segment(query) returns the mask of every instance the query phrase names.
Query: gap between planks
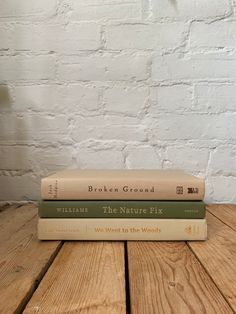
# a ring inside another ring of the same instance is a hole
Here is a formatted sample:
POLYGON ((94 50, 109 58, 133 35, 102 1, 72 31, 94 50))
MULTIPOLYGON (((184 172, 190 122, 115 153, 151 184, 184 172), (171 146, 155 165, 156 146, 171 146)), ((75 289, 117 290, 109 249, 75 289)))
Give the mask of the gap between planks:
MULTIPOLYGON (((212 224, 209 229, 210 231, 209 236, 210 234, 210 239, 205 242, 212 246, 216 243, 220 247, 224 247, 225 241, 231 235, 233 239, 236 233, 232 230, 236 230, 236 226, 235 221, 232 217, 232 210, 236 208, 236 207, 231 205, 225 205, 227 208, 226 212, 223 205, 208 206, 208 211, 213 214, 208 214, 209 220, 212 224), (221 240, 223 236, 223 241, 221 240), (211 239, 214 238, 214 240, 211 239)), ((232 289, 227 289, 227 282, 221 282, 220 278, 216 274, 208 264, 207 260, 203 259, 200 253, 204 250, 208 252, 209 246, 204 249, 200 248, 201 246, 205 246, 204 241, 203 243, 193 242, 189 242, 188 247, 189 249, 201 266, 206 273, 212 280, 220 292, 220 294, 224 296, 224 302, 226 299, 231 306, 232 307, 227 309, 227 313, 231 313, 231 308, 233 308, 236 309, 235 304, 235 298, 232 294, 232 289), (223 287, 226 283, 226 288, 223 287), (222 291, 223 288, 223 293, 222 291)), ((46 264, 45 271, 41 273, 41 277, 39 279, 39 286, 48 274, 46 273, 50 270, 53 260, 55 260, 63 247, 61 241, 58 249, 54 253, 54 257, 52 254, 52 260, 48 259, 49 263, 50 264, 46 264)), ((218 262, 224 263, 226 258, 226 262, 229 256, 231 261, 232 258, 232 264, 236 257, 234 249, 233 254, 229 255, 231 250, 231 246, 227 252, 226 257, 224 256, 218 256, 218 262), (220 257, 220 261, 219 258, 220 257)), ((125 283, 126 285, 126 296, 127 308, 128 310, 129 292, 131 295, 131 300, 133 296, 131 292, 131 287, 129 287, 129 280, 125 283)), ((129 257, 128 251, 125 250, 125 265, 126 269, 125 272, 126 276, 129 272, 129 266, 126 262, 129 257)), ((19 232, 19 225, 17 226, 13 223, 14 226, 11 225, 11 231, 15 231, 19 232)), ((230 278, 233 274, 233 280, 235 280, 235 271, 231 266, 230 278)), ((32 286, 34 290, 31 289, 30 292, 34 297, 34 291, 36 289, 35 282, 32 286)), ((5 215, 6 211, 0 212, 1 217, 5 215)), ((28 218, 28 222, 30 225, 31 218, 27 216, 27 212, 26 215, 28 218)), ((27 225, 23 224, 22 227, 27 229, 27 225)), ((231 265, 226 263, 228 269, 231 265)), ((235 214, 234 218, 236 217, 236 211, 234 211, 233 214, 235 214)), ((9 210, 14 211, 13 206, 9 210)), ((137 245, 142 244, 140 241, 137 245)), ((28 293, 29 298, 27 300, 31 299, 28 293)), ((7 223, 9 224, 9 218, 7 223)), ((209 310, 208 313, 212 313, 209 310)), ((172 246, 174 244, 172 241, 172 246)), ((19 312, 20 307, 18 307, 19 312)), ((229 244, 229 240, 227 243, 229 244)), ((226 279, 225 281, 227 281, 227 277, 226 279)), ((144 285, 142 288, 144 289, 144 285)), ((21 308, 22 310, 22 303, 21 308)), ((132 286, 132 280, 131 283, 132 286)), ((13 221, 14 223, 14 218, 13 221)), ((222 275, 221 278, 222 280, 222 275)), ((28 312, 31 313, 33 312, 28 312)), ((154 312, 157 313, 159 312, 154 312)))
POLYGON ((129 275, 129 271, 128 254, 128 241, 125 241, 124 244, 124 254, 125 272, 125 282, 126 300, 126 312, 127 314, 131 313, 130 295, 130 288, 129 275))
POLYGON ((23 206, 15 205, 11 206, 6 210, 0 212, 0 313, 21 313, 36 289, 38 284, 44 276, 61 247, 61 243, 57 241, 53 243, 39 243, 36 232, 37 228, 37 209, 35 204, 21 205, 23 206))
POLYGON ((224 224, 231 228, 232 229, 236 232, 236 205, 232 204, 210 204, 212 205, 207 205, 207 211, 209 212, 224 224))
POLYGON ((218 218, 207 212, 207 218, 209 226, 208 235, 208 239, 206 242, 198 241, 188 242, 188 244, 173 242, 168 243, 154 242, 148 244, 144 242, 129 242, 128 246, 129 252, 129 266, 131 305, 132 313, 138 313, 142 312, 153 313, 189 313, 190 308, 193 312, 222 313, 236 313, 236 298, 235 294, 236 288, 236 266, 234 262, 236 259, 236 232, 236 205, 227 205, 228 210, 224 211, 224 206, 207 206, 218 218), (192 282, 186 281, 187 275, 194 279, 192 282), (179 267, 175 265, 176 260, 180 260, 179 267), (182 256, 177 254, 182 250, 182 256), (180 287, 186 292, 183 294, 180 287), (189 256, 184 259, 184 255, 189 256))
POLYGON ((38 288, 29 302, 26 307, 24 313, 29 314, 37 312, 48 313, 109 313, 126 314, 126 306, 124 252, 124 242, 98 241, 90 242, 80 241, 69 241, 65 243, 51 266, 40 283, 38 288))
POLYGON ((188 242, 189 247, 214 282, 232 309, 236 314, 236 263, 235 265, 236 258, 236 205, 224 205, 211 205, 207 207, 208 238, 206 242, 201 243, 195 242, 188 242))

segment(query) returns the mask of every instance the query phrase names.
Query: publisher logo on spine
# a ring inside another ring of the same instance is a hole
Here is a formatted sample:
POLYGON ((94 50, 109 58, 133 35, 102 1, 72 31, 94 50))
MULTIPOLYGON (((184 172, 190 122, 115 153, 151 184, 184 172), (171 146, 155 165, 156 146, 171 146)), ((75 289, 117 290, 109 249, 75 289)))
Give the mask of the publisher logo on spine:
POLYGON ((199 190, 198 188, 194 187, 190 187, 187 189, 189 195, 190 194, 198 194, 199 190))
POLYGON ((183 186, 177 186, 176 189, 176 194, 183 194, 183 186))

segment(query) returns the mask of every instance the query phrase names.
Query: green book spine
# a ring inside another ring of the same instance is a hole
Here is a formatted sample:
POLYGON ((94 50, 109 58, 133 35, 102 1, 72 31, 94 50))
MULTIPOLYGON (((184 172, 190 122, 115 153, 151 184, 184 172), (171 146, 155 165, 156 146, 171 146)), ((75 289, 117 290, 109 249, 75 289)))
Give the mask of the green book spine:
POLYGON ((87 201, 41 201, 39 204, 39 217, 44 218, 165 218, 196 219, 200 219, 205 217, 205 204, 201 201, 112 201, 106 200, 102 201, 98 200, 89 200, 87 201))

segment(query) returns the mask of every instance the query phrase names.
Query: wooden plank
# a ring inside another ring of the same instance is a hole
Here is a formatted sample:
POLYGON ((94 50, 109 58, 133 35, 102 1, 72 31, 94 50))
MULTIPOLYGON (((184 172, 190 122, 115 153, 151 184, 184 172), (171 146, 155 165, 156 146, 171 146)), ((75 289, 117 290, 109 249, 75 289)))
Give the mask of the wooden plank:
POLYGON ((43 242, 37 241, 37 209, 35 205, 26 205, 18 208, 14 206, 10 208, 8 213, 5 211, 0 214, 1 225, 0 232, 0 313, 16 313, 21 312, 31 296, 36 287, 37 283, 41 279, 55 255, 60 247, 60 241, 43 242))
POLYGON ((236 232, 234 231, 211 214, 207 212, 208 232, 208 240, 202 243, 194 242, 189 242, 188 245, 196 255, 211 277, 217 286, 223 294, 228 302, 236 313, 236 232))
POLYGON ((94 313, 98 314, 113 313, 126 313, 124 261, 124 244, 120 242, 80 242, 66 242, 37 289, 23 313, 94 313))
POLYGON ((38 211, 36 204, 27 204, 22 206, 18 205, 14 205, 10 206, 11 207, 6 210, 0 212, 0 243, 2 242, 3 243, 16 232, 22 228, 29 221, 34 217, 37 215, 37 211, 38 211))
POLYGON ((130 291, 131 311, 133 314, 138 313, 151 313, 155 314, 160 313, 166 314, 167 313, 208 313, 233 313, 226 301, 201 265, 184 242, 128 242, 128 262, 130 291))
POLYGON ((230 204, 215 204, 211 205, 207 205, 207 210, 222 221, 224 223, 231 227, 232 229, 236 231, 236 205, 230 204))

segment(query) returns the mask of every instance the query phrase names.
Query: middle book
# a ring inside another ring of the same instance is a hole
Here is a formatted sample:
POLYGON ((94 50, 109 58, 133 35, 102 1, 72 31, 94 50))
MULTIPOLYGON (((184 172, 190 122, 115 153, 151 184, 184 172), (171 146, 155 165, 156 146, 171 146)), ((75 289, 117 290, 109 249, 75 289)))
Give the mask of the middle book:
POLYGON ((205 217, 205 205, 203 201, 155 201, 143 200, 135 201, 125 200, 121 201, 117 200, 80 200, 76 201, 64 200, 56 201, 44 200, 39 203, 39 216, 42 218, 165 218, 200 219, 205 217))

